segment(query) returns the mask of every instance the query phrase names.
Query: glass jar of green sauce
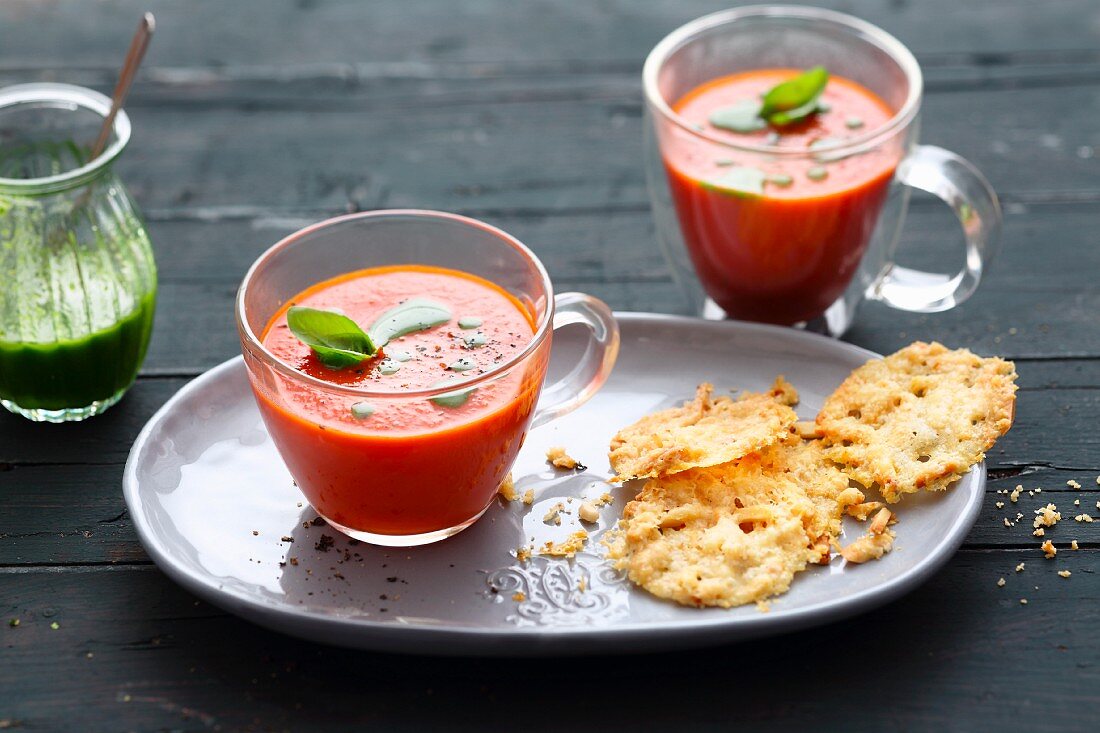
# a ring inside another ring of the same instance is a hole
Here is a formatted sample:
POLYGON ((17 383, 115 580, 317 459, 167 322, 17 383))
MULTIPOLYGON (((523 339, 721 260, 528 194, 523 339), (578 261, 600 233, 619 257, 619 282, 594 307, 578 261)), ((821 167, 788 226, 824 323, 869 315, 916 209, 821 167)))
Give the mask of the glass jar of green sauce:
POLYGON ((112 168, 129 141, 131 128, 128 116, 120 110, 105 151, 90 161, 90 149, 110 108, 110 99, 95 91, 66 84, 26 84, 0 89, 0 405, 34 421, 59 422, 81 420, 104 411, 117 402, 133 382, 145 356, 152 327, 156 293, 156 271, 150 242, 137 208, 112 168))

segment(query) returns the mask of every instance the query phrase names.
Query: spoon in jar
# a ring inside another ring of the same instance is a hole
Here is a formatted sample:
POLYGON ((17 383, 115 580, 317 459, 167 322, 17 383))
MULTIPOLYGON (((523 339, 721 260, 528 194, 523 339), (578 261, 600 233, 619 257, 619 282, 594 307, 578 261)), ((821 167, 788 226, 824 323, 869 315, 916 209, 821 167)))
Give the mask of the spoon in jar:
POLYGON ((139 23, 128 51, 112 96, 112 103, 109 113, 106 117, 98 137, 91 151, 90 161, 96 159, 103 151, 110 136, 116 116, 123 104, 155 30, 155 20, 152 13, 146 12, 139 23))

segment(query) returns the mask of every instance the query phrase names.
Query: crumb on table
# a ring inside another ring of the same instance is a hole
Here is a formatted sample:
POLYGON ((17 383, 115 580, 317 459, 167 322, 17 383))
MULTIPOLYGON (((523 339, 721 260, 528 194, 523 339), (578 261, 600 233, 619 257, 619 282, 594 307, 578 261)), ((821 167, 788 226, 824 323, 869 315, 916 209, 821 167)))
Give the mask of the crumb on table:
POLYGON ((1037 528, 1046 527, 1051 527, 1058 523, 1061 519, 1061 515, 1057 510, 1056 504, 1048 503, 1047 505, 1034 511, 1036 516, 1033 522, 1033 527, 1037 528))

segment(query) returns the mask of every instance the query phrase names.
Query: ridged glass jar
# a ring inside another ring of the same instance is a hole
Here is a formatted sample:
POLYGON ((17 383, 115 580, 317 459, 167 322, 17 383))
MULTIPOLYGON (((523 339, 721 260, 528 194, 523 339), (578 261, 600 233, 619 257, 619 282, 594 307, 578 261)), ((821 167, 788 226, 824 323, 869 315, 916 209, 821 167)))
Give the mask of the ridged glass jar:
POLYGON ((90 147, 110 108, 110 99, 90 89, 64 84, 26 84, 0 89, 0 405, 34 421, 60 422, 85 419, 114 405, 132 384, 144 358, 151 333, 156 295, 156 271, 151 245, 138 210, 112 167, 130 139, 131 126, 126 113, 119 111, 106 150, 93 160, 88 160, 90 147))

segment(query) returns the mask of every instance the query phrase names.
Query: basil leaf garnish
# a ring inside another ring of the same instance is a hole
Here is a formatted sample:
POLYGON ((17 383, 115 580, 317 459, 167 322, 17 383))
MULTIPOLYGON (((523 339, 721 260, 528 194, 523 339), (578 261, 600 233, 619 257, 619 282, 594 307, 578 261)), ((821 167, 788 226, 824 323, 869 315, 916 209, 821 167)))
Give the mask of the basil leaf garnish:
POLYGON ((378 352, 371 338, 353 320, 339 313, 300 306, 292 306, 287 313, 287 323, 292 333, 301 341, 310 347, 324 365, 335 370, 356 365, 378 352))
MULTIPOLYGON (((826 86, 829 76, 827 70, 822 66, 817 66, 800 75, 776 86, 765 94, 759 115, 773 124, 784 124, 772 118, 779 113, 793 113, 813 104, 813 109, 802 114, 803 116, 817 110, 816 100, 826 86)), ((783 118, 793 122, 795 117, 788 115, 783 118)))
POLYGON ((811 115, 821 111, 821 108, 816 99, 807 104, 788 111, 778 112, 772 115, 768 118, 768 122, 772 125, 781 127, 796 122, 800 121, 811 115))
MULTIPOLYGON (((743 100, 726 107, 718 108, 711 113, 709 121, 712 126, 740 133, 753 133, 764 129, 769 125, 780 127, 802 120, 811 115, 829 110, 828 105, 819 99, 829 79, 829 74, 823 66, 817 66, 792 79, 777 85, 763 95, 762 100, 743 100)), ((776 144, 778 140, 765 140, 766 144, 776 144)))
POLYGON ((374 342, 380 346, 384 346, 391 340, 415 331, 424 330, 448 322, 452 317, 451 311, 444 306, 429 300, 418 298, 411 298, 381 315, 370 328, 370 335, 374 342))

